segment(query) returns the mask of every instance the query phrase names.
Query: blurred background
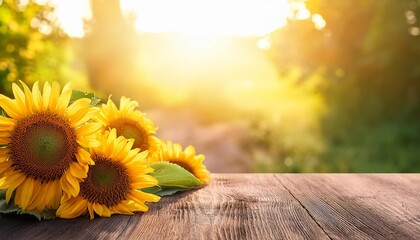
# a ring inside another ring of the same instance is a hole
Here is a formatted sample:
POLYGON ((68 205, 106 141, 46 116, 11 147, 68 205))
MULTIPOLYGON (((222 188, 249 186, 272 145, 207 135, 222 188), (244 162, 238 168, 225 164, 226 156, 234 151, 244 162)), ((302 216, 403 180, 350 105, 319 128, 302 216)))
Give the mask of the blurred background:
POLYGON ((31 85, 36 81, 48 81, 73 82, 74 88, 94 92, 105 100, 110 93, 116 101, 122 94, 139 101, 140 107, 158 128, 158 138, 196 146, 197 151, 206 155, 206 164, 212 172, 420 172, 420 19, 420 0, 364 0, 342 1, 315 0, 102 0, 0 0, 0 93, 11 95, 11 83, 21 80, 31 85))

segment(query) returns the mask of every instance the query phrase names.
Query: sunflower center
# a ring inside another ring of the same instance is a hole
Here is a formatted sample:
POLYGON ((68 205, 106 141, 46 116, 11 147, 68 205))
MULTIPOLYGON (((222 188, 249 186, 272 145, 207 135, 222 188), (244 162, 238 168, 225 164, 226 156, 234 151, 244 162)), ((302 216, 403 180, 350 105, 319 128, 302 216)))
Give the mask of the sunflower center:
POLYGON ((149 150, 148 135, 145 129, 140 126, 139 124, 134 121, 130 119, 117 119, 110 123, 110 128, 115 128, 117 132, 118 135, 121 135, 128 139, 135 139, 133 147, 135 148, 139 148, 143 151, 144 150, 149 150))
POLYGON ((20 120, 19 120, 15 128, 12 133, 9 145, 14 168, 35 179, 45 182, 52 181, 60 178, 68 167, 71 162, 75 160, 74 154, 77 152, 78 145, 76 141, 76 137, 74 131, 66 120, 56 114, 50 113, 39 113, 20 120))
POLYGON ((33 160, 36 162, 48 164, 54 164, 58 162, 60 157, 65 151, 65 135, 62 129, 56 128, 52 126, 48 125, 34 124, 27 129, 26 140, 28 148, 29 153, 33 156, 33 160))
POLYGON ((91 202, 105 205, 108 207, 115 205, 125 199, 130 189, 130 180, 125 167, 109 159, 97 156, 93 156, 93 160, 95 161, 95 165, 90 166, 87 174, 87 178, 82 182, 80 184, 80 195, 91 202))

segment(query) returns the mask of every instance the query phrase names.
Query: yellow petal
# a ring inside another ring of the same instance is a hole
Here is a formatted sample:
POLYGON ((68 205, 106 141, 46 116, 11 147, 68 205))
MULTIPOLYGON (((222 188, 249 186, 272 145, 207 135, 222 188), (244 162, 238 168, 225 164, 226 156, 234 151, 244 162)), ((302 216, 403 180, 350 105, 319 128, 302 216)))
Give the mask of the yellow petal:
POLYGON ((135 199, 133 199, 133 200, 129 202, 129 206, 132 212, 133 211, 141 211, 145 212, 148 211, 149 207, 146 205, 145 204, 143 201, 139 201, 135 199))
POLYGON ((29 88, 24 82, 20 81, 22 85, 24 91, 25 97, 25 102, 29 113, 33 113, 35 110, 32 94, 29 88))
POLYGON ((39 81, 35 82, 32 88, 32 95, 34 111, 40 111, 44 110, 43 100, 42 97, 39 87, 39 81))
POLYGON ((126 117, 130 115, 135 109, 137 106, 138 108, 138 102, 136 101, 131 101, 130 99, 123 96, 122 96, 120 100, 120 108, 121 116, 126 117))
POLYGON ((0 95, 0 106, 6 113, 6 114, 12 118, 17 120, 22 118, 24 115, 20 109, 18 103, 17 104, 16 100, 13 100, 3 95, 0 95))
POLYGON ((67 171, 63 174, 65 175, 61 177, 60 182, 64 192, 71 194, 72 196, 76 196, 79 194, 80 188, 78 181, 69 173, 67 171))
POLYGON ((94 219, 94 215, 95 217, 94 213, 93 206, 92 207, 93 203, 88 202, 87 205, 90 217, 90 219, 94 219))
POLYGON ((122 161, 123 162, 127 162, 131 161, 134 157, 136 157, 138 153, 141 150, 138 148, 134 149, 133 149, 129 151, 122 161))
POLYGON ((7 181, 8 185, 8 189, 6 193, 6 200, 7 204, 10 200, 13 192, 25 179, 25 176, 21 174, 17 173, 8 176, 7 181))
POLYGON ((54 112, 56 108, 57 103, 59 95, 60 95, 60 86, 58 82, 53 82, 52 84, 48 107, 51 112, 54 112))
POLYGON ((78 150, 76 154, 76 157, 79 163, 83 165, 87 165, 88 164, 93 165, 94 163, 94 162, 91 158, 91 157, 90 153, 85 150, 81 148, 78 148, 78 150))
POLYGON ((0 162, 0 174, 7 170, 12 166, 13 162, 11 161, 3 161, 5 162, 0 162))
POLYGON ((65 113, 66 116, 70 118, 73 118, 76 113, 81 110, 84 109, 88 108, 91 101, 89 101, 91 100, 86 98, 82 98, 75 101, 69 106, 68 107, 65 113))
POLYGON ((150 151, 147 150, 143 151, 140 153, 134 156, 133 161, 144 161, 147 157, 149 153, 149 152, 150 151))
POLYGON ((0 131, 0 138, 9 138, 11 136, 11 132, 9 131, 3 131, 5 132, 0 131))
POLYGON ((122 202, 116 205, 111 207, 112 211, 116 213, 129 215, 133 215, 133 212, 132 212, 125 206, 129 204, 125 203, 128 201, 122 201, 122 202))
POLYGON ((185 153, 187 158, 188 158, 192 157, 196 154, 195 149, 193 146, 189 145, 186 149, 185 147, 184 153, 185 153))
POLYGON ((49 83, 47 82, 44 83, 44 84, 42 96, 43 98, 43 105, 46 110, 47 108, 48 110, 49 106, 51 91, 51 87, 49 83))
POLYGON ((0 117, 0 127, 3 131, 5 127, 14 127, 16 124, 16 120, 14 120, 14 119, 1 116, 0 117))
POLYGON ((75 117, 70 121, 72 126, 74 126, 75 127, 85 123, 90 120, 96 115, 97 115, 100 110, 99 109, 95 107, 90 107, 92 108, 88 108, 88 110, 86 113, 82 115, 77 117, 77 118, 75 117), (79 118, 80 117, 82 118, 79 118))
POLYGON ((0 155, 8 154, 10 149, 6 148, 0 148, 0 155))
POLYGON ((9 158, 9 154, 0 154, 0 163, 7 161, 9 158))
POLYGON ((27 105, 25 99, 25 95, 21 89, 19 88, 17 84, 13 83, 12 86, 12 90, 15 97, 16 102, 20 109, 26 109, 26 110, 30 115, 32 112, 32 107, 31 98, 29 98, 30 105, 27 105))
POLYGON ((132 198, 136 200, 140 203, 147 202, 158 202, 160 199, 160 197, 155 195, 143 192, 136 190, 132 191, 127 195, 131 195, 132 198))
POLYGON ((70 124, 72 127, 76 127, 78 126, 78 122, 89 112, 89 108, 86 107, 86 108, 79 109, 77 112, 70 116, 69 117, 70 124))
POLYGON ((107 206, 103 205, 102 206, 102 216, 105 217, 109 217, 111 216, 111 212, 109 208, 107 206))
POLYGON ((45 203, 41 201, 40 195, 41 195, 45 194, 43 192, 42 183, 39 181, 34 180, 33 182, 34 184, 33 188, 33 192, 32 199, 28 206, 28 210, 32 210, 37 209, 37 210, 42 211, 45 207, 45 203))
POLYGON ((61 181, 56 180, 55 181, 51 181, 46 183, 45 186, 45 192, 43 195, 44 201, 47 208, 56 208, 57 204, 57 198, 56 200, 57 195, 61 195, 62 193, 60 182, 61 181))
POLYGON ((133 181, 132 186, 137 189, 145 188, 155 186, 158 184, 158 181, 153 177, 149 175, 140 175, 133 177, 133 181))
POLYGON ((62 187, 61 189, 60 182, 58 181, 53 181, 54 183, 55 192, 54 192, 55 194, 53 200, 53 206, 51 208, 53 209, 57 209, 60 203, 61 198, 63 194, 62 187))
POLYGON ((97 203, 93 203, 93 207, 94 211, 100 216, 103 216, 103 209, 102 205, 101 205, 97 203))
POLYGON ((69 164, 71 165, 70 166, 69 169, 71 174, 75 177, 82 179, 87 177, 87 170, 88 168, 80 165, 79 163, 73 162, 69 164))
POLYGON ((99 123, 89 123, 84 125, 79 128, 76 129, 76 134, 78 138, 80 137, 84 137, 90 135, 91 135, 97 132, 101 129, 103 125, 99 123))
POLYGON ((87 209, 87 201, 79 196, 80 197, 72 198, 68 199, 67 201, 63 202, 57 210, 56 215, 61 218, 67 218, 65 219, 73 218, 77 217, 85 213, 87 209))
POLYGON ((86 200, 81 197, 78 197, 74 199, 76 200, 73 204, 69 205, 71 207, 69 213, 74 217, 80 216, 84 214, 86 212, 87 208, 87 200, 86 200))
POLYGON ((23 210, 27 210, 27 207, 31 201, 34 187, 34 180, 30 178, 26 178, 24 182, 17 188, 15 197, 15 201, 22 209, 23 210))
POLYGON ((2 177, 1 179, 0 177, 0 190, 7 189, 6 181, 6 177, 2 177))
POLYGON ((74 190, 74 195, 73 195, 74 197, 78 195, 80 191, 80 187, 79 182, 69 171, 65 173, 67 181, 71 184, 74 190))
POLYGON ((8 138, 6 138, 0 137, 0 145, 6 145, 10 143, 10 139, 8 138))
POLYGON ((56 108, 57 114, 61 114, 60 115, 64 113, 69 103, 72 93, 72 91, 70 83, 67 83, 64 87, 61 94, 58 98, 56 108))
POLYGON ((91 148, 99 147, 101 144, 102 143, 95 138, 87 137, 80 137, 82 138, 78 138, 77 141, 80 145, 84 147, 91 148))

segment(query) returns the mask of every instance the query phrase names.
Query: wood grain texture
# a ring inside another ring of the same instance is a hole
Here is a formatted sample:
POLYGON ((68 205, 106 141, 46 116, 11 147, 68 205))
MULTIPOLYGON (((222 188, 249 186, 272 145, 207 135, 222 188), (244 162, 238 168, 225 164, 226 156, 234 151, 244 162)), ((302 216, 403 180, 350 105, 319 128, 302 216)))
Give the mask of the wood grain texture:
POLYGON ((128 216, 116 215, 109 218, 99 218, 92 220, 83 217, 70 220, 58 219, 38 222, 31 219, 0 217, 0 239, 415 239, 420 237, 420 175, 345 174, 212 174, 212 184, 201 189, 163 198, 159 203, 151 204, 149 212, 128 216))
POLYGON ((309 174, 305 175, 286 175, 278 176, 290 192, 307 210, 331 238, 354 239, 420 239, 420 175, 386 174, 309 174))

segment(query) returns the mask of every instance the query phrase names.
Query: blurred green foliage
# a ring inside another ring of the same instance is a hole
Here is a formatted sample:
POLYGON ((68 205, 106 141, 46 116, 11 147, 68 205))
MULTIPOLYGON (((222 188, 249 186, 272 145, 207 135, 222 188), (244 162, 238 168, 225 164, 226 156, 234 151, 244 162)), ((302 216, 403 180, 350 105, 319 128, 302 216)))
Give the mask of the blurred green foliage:
MULTIPOLYGON (((301 17, 302 9, 296 9, 295 16, 290 19, 288 25, 272 33, 270 37, 272 45, 269 55, 282 78, 294 82, 298 86, 318 76, 323 81, 317 81, 312 90, 323 97, 325 104, 325 111, 319 117, 321 135, 319 140, 324 143, 324 148, 320 151, 312 153, 318 159, 313 167, 308 169, 306 161, 302 160, 291 170, 295 172, 322 171, 327 172, 420 172, 420 25, 418 19, 420 15, 420 1, 412 0, 396 1, 392 0, 372 1, 361 0, 347 1, 308 0, 306 5, 311 14, 307 17, 301 17)), ((290 167, 283 167, 286 156, 277 154, 278 161, 258 167, 260 169, 277 167, 278 171, 291 171, 290 167)), ((274 146, 287 149, 284 144, 279 144, 280 134, 272 140, 266 138, 265 146, 274 146)), ((282 127, 276 125, 267 131, 273 133, 282 127)), ((293 153, 288 155, 289 159, 297 158, 302 159, 299 155, 293 153)), ((298 7, 303 1, 293 1, 298 7)), ((301 148, 298 142, 293 148, 301 148)))
POLYGON ((74 77, 78 77, 77 73, 71 69, 69 63, 73 56, 72 50, 67 37, 56 23, 56 18, 53 7, 46 5, 41 5, 33 1, 2 0, 0 6, 0 92, 7 95, 11 95, 11 86, 10 82, 21 80, 31 85, 34 81, 55 81, 66 82, 74 77))

